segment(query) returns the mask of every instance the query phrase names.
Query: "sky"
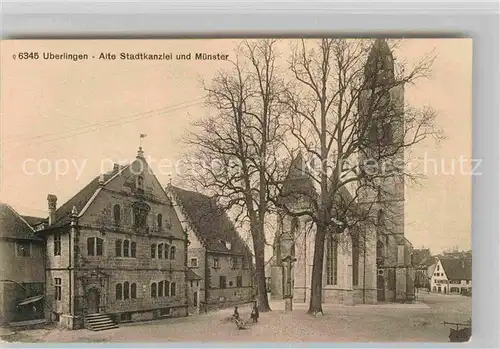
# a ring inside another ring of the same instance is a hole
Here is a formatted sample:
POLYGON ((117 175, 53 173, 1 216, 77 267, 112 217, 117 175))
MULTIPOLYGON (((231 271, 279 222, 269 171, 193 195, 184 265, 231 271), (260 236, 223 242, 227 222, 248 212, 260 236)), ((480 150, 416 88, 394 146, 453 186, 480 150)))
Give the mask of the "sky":
MULTIPOLYGON (((180 54, 201 52, 228 54, 230 59, 235 57, 234 51, 240 40, 232 39, 190 40, 91 40, 2 41, 0 49, 0 141, 0 200, 11 205, 22 215, 47 216, 47 194, 56 194, 60 206, 101 172, 109 170, 112 162, 126 162, 135 157, 140 141, 139 134, 148 134, 142 141, 144 151, 161 183, 166 185, 171 179, 175 183, 181 180, 175 169, 185 150, 180 140, 190 128, 190 123, 205 115, 202 81, 210 81, 218 69, 227 67, 227 61, 130 61, 97 59, 101 54, 126 52, 133 53, 147 52, 180 54), (79 61, 20 59, 19 53, 52 53, 87 53, 90 59, 79 61)), ((429 139, 415 146, 409 155, 416 172, 427 174, 417 185, 407 185, 405 189, 405 235, 416 248, 427 247, 434 253, 455 247, 461 250, 471 248, 471 201, 472 39, 407 39, 393 52, 397 61, 414 62, 427 53, 435 55, 432 75, 427 79, 405 89, 405 101, 418 106, 430 106, 437 111, 437 123, 447 137, 438 144, 429 139), (461 171, 460 160, 466 164, 461 171)), ((480 174, 480 168, 473 172, 480 174)))

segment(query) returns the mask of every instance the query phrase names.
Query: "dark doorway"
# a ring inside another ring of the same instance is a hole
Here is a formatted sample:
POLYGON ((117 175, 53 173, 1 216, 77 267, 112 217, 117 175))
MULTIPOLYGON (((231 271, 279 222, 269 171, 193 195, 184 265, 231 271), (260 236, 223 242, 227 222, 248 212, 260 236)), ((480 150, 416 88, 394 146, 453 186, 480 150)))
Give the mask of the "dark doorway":
POLYGON ((378 275, 377 278, 377 301, 385 301, 385 280, 383 275, 378 275))
POLYGON ((98 290, 95 288, 93 288, 88 291, 87 299, 88 309, 87 308, 88 314, 94 314, 99 313, 100 298, 100 294, 98 290))

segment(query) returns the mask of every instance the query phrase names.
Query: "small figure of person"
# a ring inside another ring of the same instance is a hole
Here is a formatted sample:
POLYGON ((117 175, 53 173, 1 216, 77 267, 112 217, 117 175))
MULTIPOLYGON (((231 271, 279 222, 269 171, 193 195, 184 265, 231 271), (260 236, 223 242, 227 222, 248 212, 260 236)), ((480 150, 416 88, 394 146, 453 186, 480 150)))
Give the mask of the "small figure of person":
POLYGON ((240 318, 238 308, 239 307, 235 306, 233 316, 234 319, 238 319, 240 318))
POLYGON ((251 317, 253 321, 253 323, 257 323, 258 321, 259 315, 259 311, 257 305, 257 301, 254 301, 253 308, 252 307, 251 317))

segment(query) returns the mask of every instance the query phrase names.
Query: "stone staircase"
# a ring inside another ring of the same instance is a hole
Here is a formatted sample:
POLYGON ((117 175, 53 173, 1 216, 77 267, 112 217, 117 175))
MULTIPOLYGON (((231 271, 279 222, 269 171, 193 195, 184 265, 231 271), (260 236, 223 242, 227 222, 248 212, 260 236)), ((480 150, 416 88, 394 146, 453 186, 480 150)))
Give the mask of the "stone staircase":
POLYGON ((85 317, 85 328, 86 328, 93 331, 99 331, 111 329, 118 328, 118 325, 106 314, 101 313, 99 314, 90 314, 86 316, 85 317))

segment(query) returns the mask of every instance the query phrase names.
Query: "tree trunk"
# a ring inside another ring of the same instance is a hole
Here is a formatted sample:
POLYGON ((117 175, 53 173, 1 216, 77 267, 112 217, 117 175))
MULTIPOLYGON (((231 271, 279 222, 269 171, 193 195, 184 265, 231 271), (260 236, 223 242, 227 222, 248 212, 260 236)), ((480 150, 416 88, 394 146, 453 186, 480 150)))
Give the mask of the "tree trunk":
POLYGON ((311 292, 310 303, 308 313, 314 315, 318 313, 323 313, 322 306, 322 284, 323 272, 324 250, 324 244, 326 233, 326 228, 323 224, 318 224, 316 233, 315 238, 315 244, 313 260, 313 265, 311 285, 311 292))
POLYGON ((265 275, 264 247, 262 243, 259 243, 259 241, 255 241, 254 246, 255 251, 256 273, 256 278, 258 293, 258 307, 260 312, 266 312, 271 311, 268 299, 266 282, 265 275))

